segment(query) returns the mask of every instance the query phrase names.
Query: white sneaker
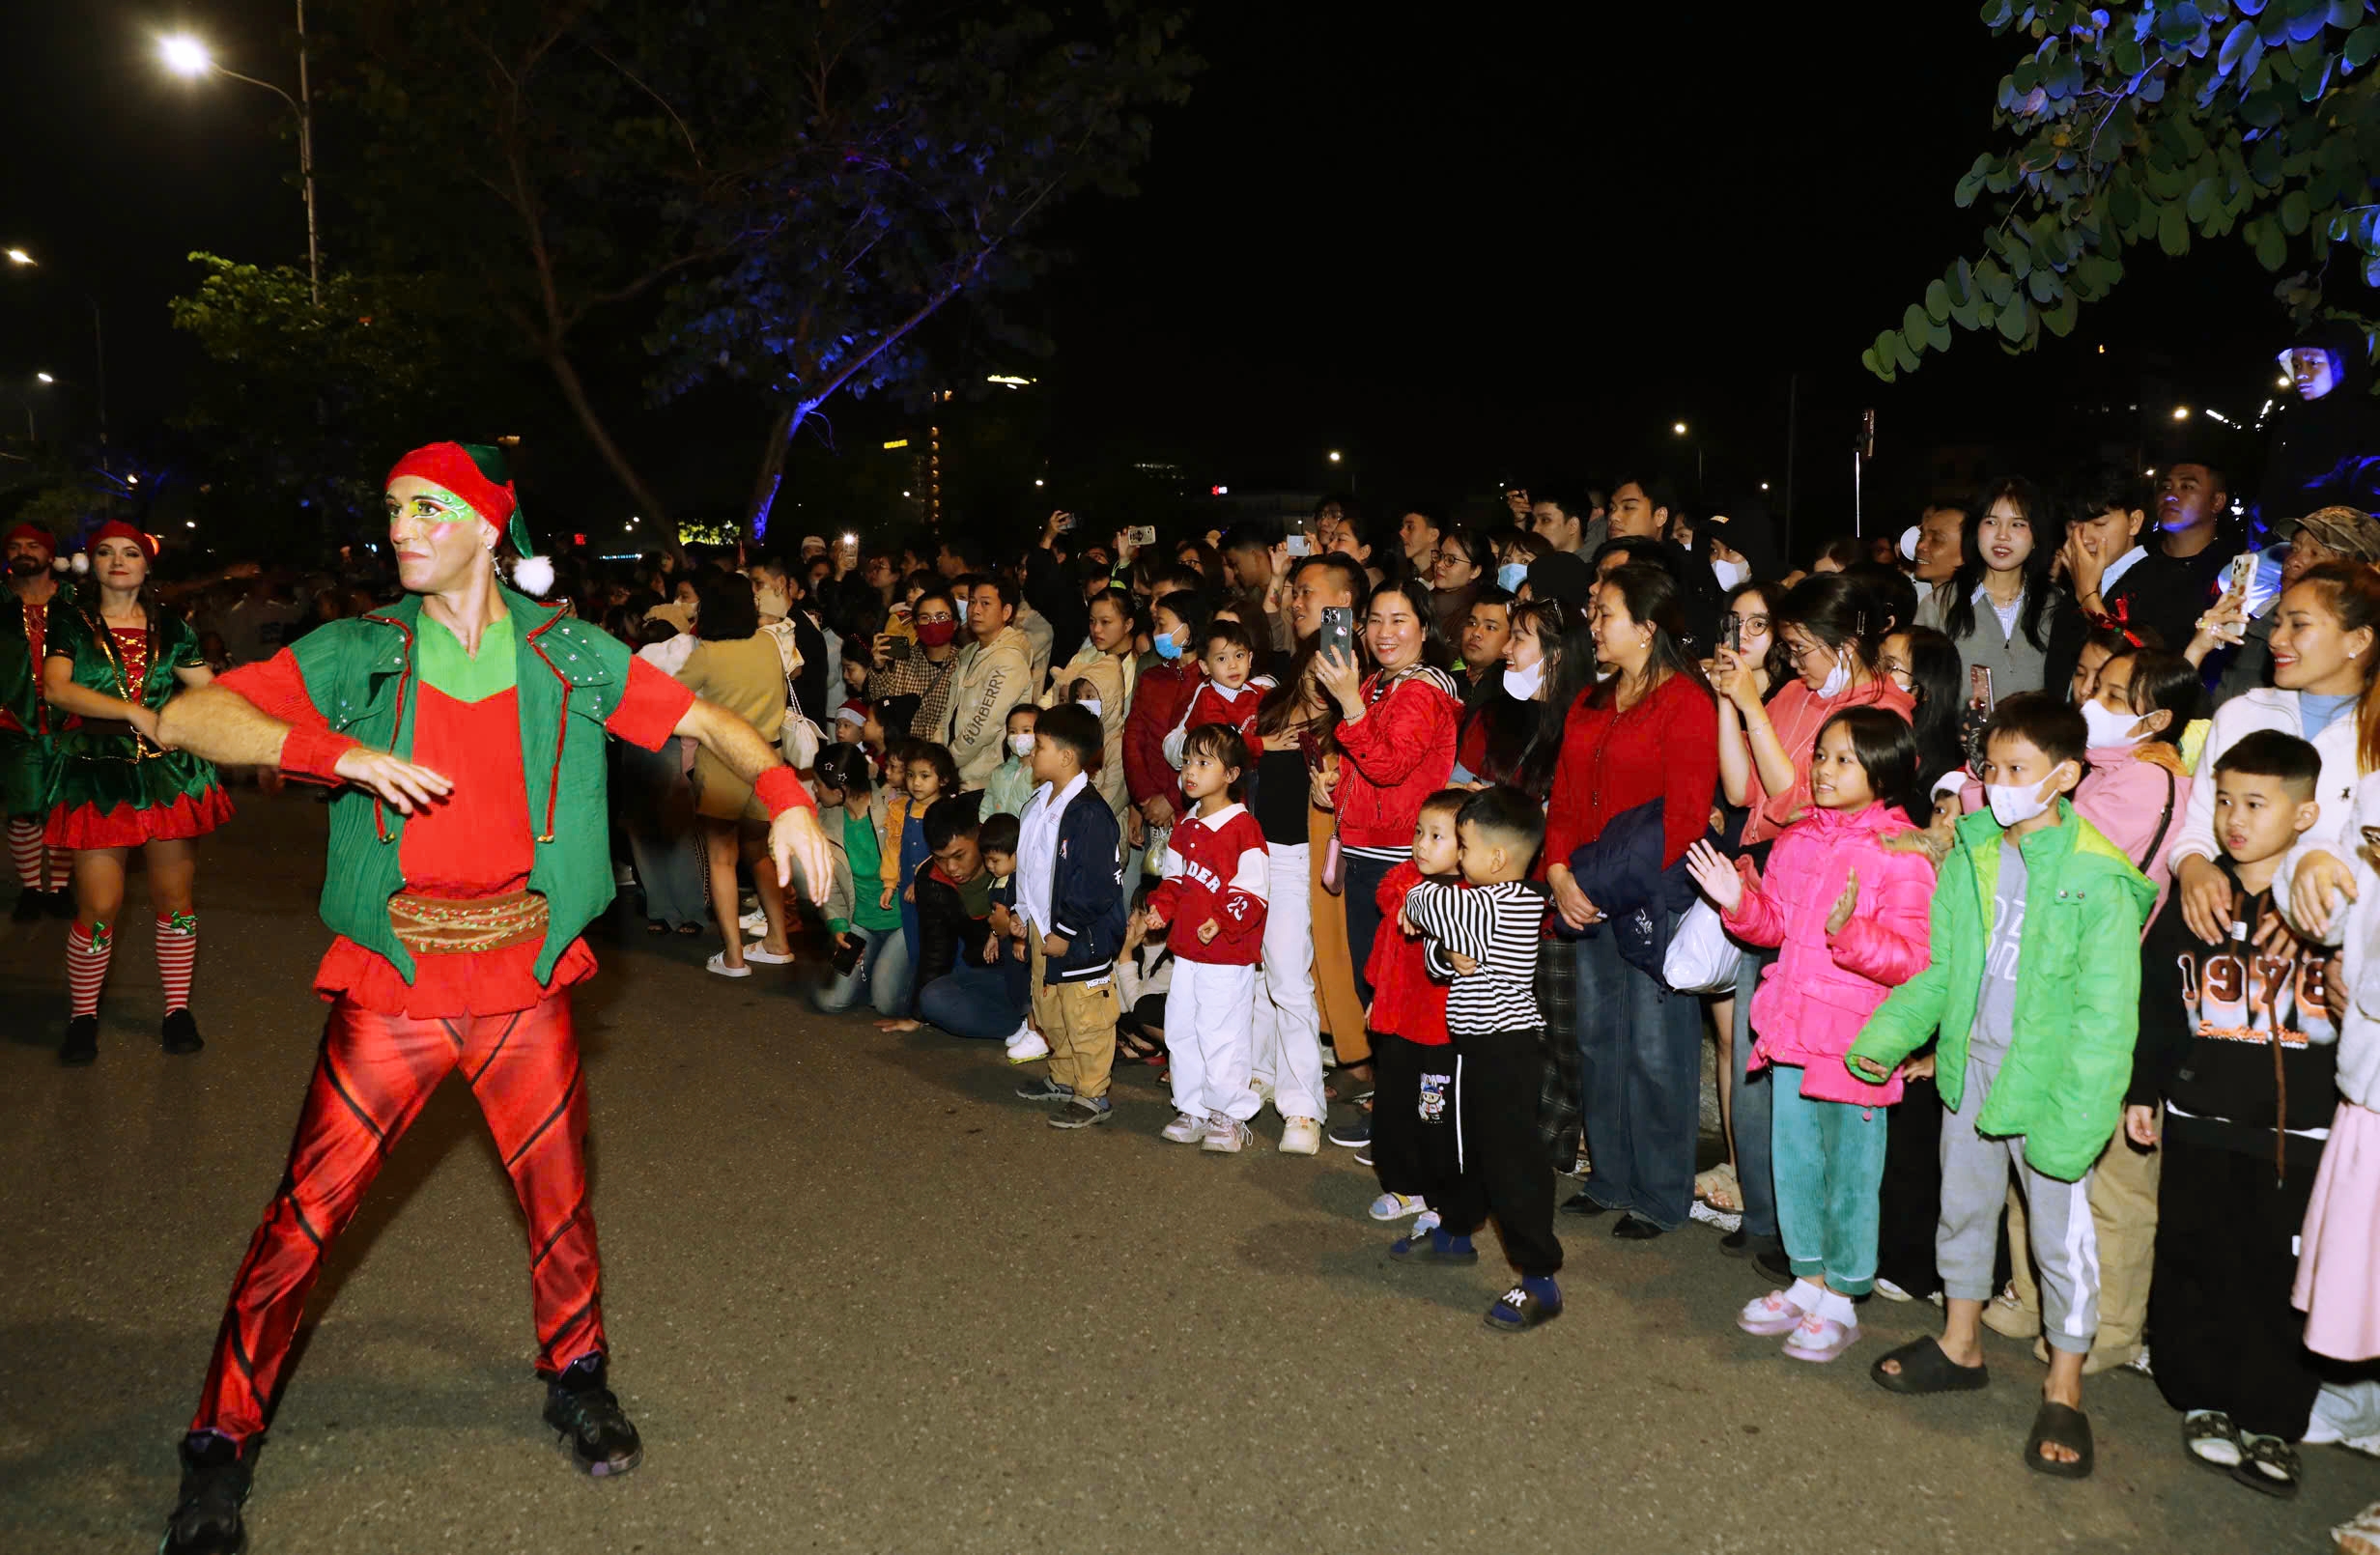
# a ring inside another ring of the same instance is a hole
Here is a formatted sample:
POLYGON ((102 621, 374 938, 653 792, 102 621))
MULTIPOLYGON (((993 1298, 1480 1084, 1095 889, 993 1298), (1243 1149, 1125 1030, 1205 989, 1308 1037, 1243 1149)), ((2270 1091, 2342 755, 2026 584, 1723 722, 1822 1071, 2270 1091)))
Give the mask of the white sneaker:
POLYGON ((1307 1117, 1290 1117, 1286 1121, 1279 1148, 1283 1154, 1312 1156, 1318 1154, 1320 1142, 1320 1126, 1318 1120, 1307 1117))
POLYGON ((1170 1142, 1180 1144, 1200 1144, 1208 1132, 1208 1121, 1204 1117, 1182 1111, 1161 1132, 1161 1137, 1170 1142))
POLYGON ((1013 1064, 1023 1064, 1046 1058, 1051 1050, 1041 1034, 1027 1029, 1009 1039, 1006 1050, 1007 1060, 1013 1064))
POLYGON ((1211 1119, 1201 1144, 1202 1150, 1212 1153, 1239 1153, 1253 1138, 1253 1132, 1245 1122, 1224 1116, 1219 1116, 1211 1119))
POLYGON ((767 928, 767 919, 764 910, 756 908, 740 919, 740 925, 746 934, 751 937, 766 936, 767 928))
POLYGON ((1383 1193, 1372 1202, 1369 1212, 1374 1221, 1391 1222, 1424 1211, 1428 1206, 1425 1198, 1388 1193, 1383 1193))

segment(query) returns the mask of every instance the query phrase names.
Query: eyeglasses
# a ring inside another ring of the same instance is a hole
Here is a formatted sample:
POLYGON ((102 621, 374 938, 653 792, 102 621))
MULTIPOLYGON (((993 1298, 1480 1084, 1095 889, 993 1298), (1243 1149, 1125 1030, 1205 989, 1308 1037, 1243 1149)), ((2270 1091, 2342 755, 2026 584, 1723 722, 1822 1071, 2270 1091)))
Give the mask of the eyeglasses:
POLYGON ((1771 619, 1767 614, 1758 615, 1742 615, 1736 618, 1740 631, 1744 634, 1756 636, 1768 636, 1771 625, 1771 619))

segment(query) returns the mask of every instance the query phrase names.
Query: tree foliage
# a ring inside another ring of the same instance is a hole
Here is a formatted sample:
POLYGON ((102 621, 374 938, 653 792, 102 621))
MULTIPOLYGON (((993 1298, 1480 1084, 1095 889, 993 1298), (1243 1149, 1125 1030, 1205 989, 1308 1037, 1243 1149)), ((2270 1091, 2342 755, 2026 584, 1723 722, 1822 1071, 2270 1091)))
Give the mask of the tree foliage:
POLYGON ((689 6, 681 0, 356 0, 334 47, 360 114, 370 172, 360 198, 386 267, 468 280, 506 340, 546 366, 596 447, 648 516, 666 522, 666 508, 637 469, 580 369, 590 337, 643 340, 654 400, 722 381, 766 396, 779 420, 762 458, 765 486, 800 418, 837 392, 864 393, 917 375, 919 325, 941 306, 1030 276, 1043 257, 1019 245, 1033 226, 1067 196, 1091 188, 1121 193, 1149 145, 1146 107, 1181 99, 1195 63, 1179 45, 1180 14, 1123 0, 1056 12, 1017 0, 866 0, 863 3, 689 6))
POLYGON ((190 255, 203 273, 195 291, 169 303, 173 325, 194 336, 208 361, 180 425, 209 440, 221 483, 237 494, 379 526, 380 495, 370 478, 391 450, 418 442, 472 379, 468 342, 438 301, 434 286, 419 277, 325 273, 322 307, 314 307, 309 277, 303 268, 243 265, 211 254, 190 255))
POLYGON ((2013 353, 2072 330, 2082 305, 2102 298, 2123 279, 2125 249, 2152 241, 2168 256, 2189 253, 2194 240, 2236 235, 2269 272, 2311 266, 2280 291, 2301 314, 2315 307, 2330 264, 2350 259, 2366 286, 2380 286, 2380 212, 2372 186, 2380 162, 2380 101, 2369 67, 2380 51, 2375 0, 2148 0, 2136 6, 2091 7, 2069 0, 1984 0, 1982 20, 1995 34, 2026 40, 2030 47, 1999 84, 1995 123, 2015 144, 1981 155, 1956 186, 1962 208, 1989 197, 1998 217, 1975 258, 1961 258, 1862 353, 1862 363, 1886 382, 1950 344, 1953 329, 1993 332, 2013 353))

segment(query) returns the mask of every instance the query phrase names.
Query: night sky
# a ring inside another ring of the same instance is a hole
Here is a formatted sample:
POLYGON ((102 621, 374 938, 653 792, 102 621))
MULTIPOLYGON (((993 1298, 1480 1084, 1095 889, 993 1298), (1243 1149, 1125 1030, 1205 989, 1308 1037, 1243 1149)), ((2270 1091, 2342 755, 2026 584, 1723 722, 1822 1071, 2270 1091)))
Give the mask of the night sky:
MULTIPOLYGON (((1805 535, 1849 528, 1850 430, 1861 405, 1878 408, 1882 432, 1869 495, 1892 511, 1973 461, 2027 466, 2078 438, 2072 405, 2176 397, 2252 412, 2287 326, 2266 278, 2229 239, 2178 265, 2136 250, 2127 285, 2054 349, 2021 359, 1970 335, 1896 386, 1868 379, 1857 353, 1957 253, 1973 251, 1982 212, 1955 209, 1951 185, 1991 137, 1990 102, 2012 47, 1985 33, 1967 5, 1850 7, 1815 8, 1424 7, 1307 3, 1204 7, 1192 44, 1208 61, 1188 107, 1163 115, 1138 200, 1078 202, 1050 233, 1073 261, 1024 311, 1058 346, 1040 364, 1053 470, 1121 456, 1177 461, 1193 478, 1248 487, 1320 488, 1336 447, 1368 501, 1474 498, 1504 479, 1561 489, 1656 463, 1691 477, 1693 453, 1668 428, 1690 423, 1716 491, 1769 479, 1783 495, 1788 376, 1799 374, 1798 521, 1805 535)), ((87 405, 89 290, 104 305, 117 441, 153 438, 185 393, 190 349, 167 328, 164 299, 188 284, 187 251, 301 262, 304 231, 279 99, 238 83, 184 84, 155 67, 152 38, 181 25, 203 33, 229 66, 295 85, 284 5, 241 0, 167 10, 111 0, 35 0, 0 14, 1 241, 33 249, 44 269, 0 271, 0 414, 20 413, 22 383, 41 366, 87 405)), ((729 487, 746 481, 753 448, 734 417, 705 417, 729 487)), ((339 254, 341 147, 321 144, 326 250, 339 254)), ((853 444, 899 415, 889 406, 840 411, 853 444)), ((687 436, 684 411, 632 433, 658 446, 687 436)))

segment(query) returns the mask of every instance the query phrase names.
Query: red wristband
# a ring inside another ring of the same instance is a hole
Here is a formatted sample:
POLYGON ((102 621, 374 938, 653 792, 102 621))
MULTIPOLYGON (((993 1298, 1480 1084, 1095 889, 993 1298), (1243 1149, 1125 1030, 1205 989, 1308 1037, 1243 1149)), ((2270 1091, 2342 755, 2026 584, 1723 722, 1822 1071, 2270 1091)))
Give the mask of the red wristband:
POLYGON ((347 750, 361 744, 354 738, 324 728, 294 726, 284 740, 279 766, 286 775, 331 784, 343 781, 336 770, 336 764, 347 750))
POLYGON ((815 808, 815 803, 792 767, 779 764, 763 772, 753 784, 754 792, 766 808, 772 821, 793 808, 815 808))

